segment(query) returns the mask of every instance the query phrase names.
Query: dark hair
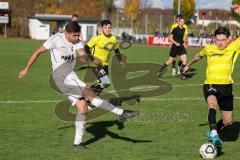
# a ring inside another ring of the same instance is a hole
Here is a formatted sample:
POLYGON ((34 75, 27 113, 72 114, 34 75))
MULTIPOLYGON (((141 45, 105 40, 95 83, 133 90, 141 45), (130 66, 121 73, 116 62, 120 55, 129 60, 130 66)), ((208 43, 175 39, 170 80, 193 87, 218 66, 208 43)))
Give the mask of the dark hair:
POLYGON ((180 20, 185 18, 180 14, 176 16, 176 20, 180 20))
POLYGON ((230 35, 230 32, 228 28, 224 27, 221 27, 217 28, 214 34, 215 36, 218 35, 223 34, 227 36, 227 39, 230 35))
POLYGON ((183 18, 181 14, 177 15, 176 19, 177 18, 183 18))
POLYGON ((101 23, 102 28, 104 25, 108 25, 108 24, 112 25, 111 21, 109 20, 102 20, 101 23))
POLYGON ((78 17, 78 15, 76 14, 72 14, 72 18, 75 17, 79 18, 78 17))
POLYGON ((78 21, 78 15, 74 14, 73 14, 71 19, 72 21, 78 21), (73 18, 76 18, 76 20, 75 19, 73 20, 73 18))
POLYGON ((66 32, 70 33, 74 33, 81 32, 81 26, 77 23, 79 22, 73 21, 72 21, 68 23, 65 28, 66 32))

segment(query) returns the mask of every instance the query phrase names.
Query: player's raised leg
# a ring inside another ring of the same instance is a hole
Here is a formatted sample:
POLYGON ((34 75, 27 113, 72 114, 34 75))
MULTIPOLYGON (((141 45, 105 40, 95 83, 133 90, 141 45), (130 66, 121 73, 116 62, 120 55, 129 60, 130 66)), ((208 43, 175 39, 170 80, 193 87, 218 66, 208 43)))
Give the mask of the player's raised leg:
POLYGON ((124 110, 115 106, 107 101, 97 96, 93 90, 89 88, 85 88, 83 94, 84 92, 84 97, 86 97, 91 103, 91 104, 95 106, 103 109, 115 114, 119 116, 119 120, 122 122, 128 119, 129 118, 133 117, 139 114, 139 112, 137 111, 128 110, 124 110))

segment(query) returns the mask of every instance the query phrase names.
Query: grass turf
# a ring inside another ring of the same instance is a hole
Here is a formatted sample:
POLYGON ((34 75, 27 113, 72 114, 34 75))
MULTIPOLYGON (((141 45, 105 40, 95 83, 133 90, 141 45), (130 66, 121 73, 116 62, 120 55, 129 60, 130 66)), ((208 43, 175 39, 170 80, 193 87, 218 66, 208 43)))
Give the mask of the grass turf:
MULTIPOLYGON (((124 107, 141 111, 140 116, 126 122, 122 128, 119 128, 116 122, 117 117, 111 114, 107 114, 94 120, 89 121, 86 130, 84 137, 84 141, 88 143, 88 150, 76 150, 71 147, 74 136, 74 122, 63 121, 58 118, 55 113, 55 107, 58 102, 46 102, 49 101, 60 101, 66 98, 50 88, 48 82, 51 71, 50 56, 47 54, 42 55, 30 70, 29 74, 23 79, 19 80, 17 77, 18 72, 22 69, 31 53, 35 48, 41 45, 42 41, 26 40, 18 40, 11 39, 0 41, 0 76, 0 103, 0 156, 2 160, 17 159, 25 160, 36 159, 60 159, 58 160, 93 159, 149 160, 158 159, 200 159, 199 153, 199 149, 202 144, 209 140, 203 134, 208 130, 207 121, 207 107, 202 95, 202 86, 197 84, 203 84, 205 76, 205 60, 193 65, 192 77, 187 80, 183 81, 176 77, 171 77, 171 68, 166 74, 163 79, 173 85, 173 90, 163 95, 146 98, 136 105, 124 107), (30 103, 30 101, 43 101, 41 102, 34 102, 30 103)), ((127 57, 128 63, 161 64, 168 58, 169 52, 168 48, 140 46, 135 46, 123 52, 127 57)), ((233 142, 225 142, 223 146, 223 154, 217 159, 236 159, 240 156, 239 149, 240 142, 238 140, 233 142)), ((237 60, 233 77, 236 83, 234 86, 234 95, 240 98, 239 88, 240 90, 239 81, 240 77, 238 68, 240 67, 239 60, 237 60)), ((239 99, 235 99, 234 103, 235 109, 235 121, 239 121, 239 107, 240 103, 239 99)), ((191 57, 201 49, 188 49, 188 57, 191 57)), ((151 82, 153 80, 145 77, 147 81, 151 82)), ((111 86, 108 90, 114 90, 111 86)))

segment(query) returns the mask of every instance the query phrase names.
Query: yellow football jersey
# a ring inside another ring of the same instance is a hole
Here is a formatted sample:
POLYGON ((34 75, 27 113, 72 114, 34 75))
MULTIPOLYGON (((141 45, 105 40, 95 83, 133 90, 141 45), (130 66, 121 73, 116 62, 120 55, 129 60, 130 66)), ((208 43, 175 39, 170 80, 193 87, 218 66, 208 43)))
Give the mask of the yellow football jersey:
POLYGON ((109 37, 105 36, 102 32, 102 34, 98 34, 92 37, 87 44, 91 49, 93 56, 98 58, 102 61, 102 65, 104 66, 108 65, 108 61, 110 52, 114 49, 117 49, 118 47, 118 42, 117 38, 113 35, 107 36, 109 37))
POLYGON ((228 45, 225 49, 221 50, 218 49, 216 45, 211 44, 206 46, 200 53, 200 55, 205 57, 207 58, 207 62, 206 79, 204 83, 207 84, 229 84, 233 83, 233 80, 231 75, 234 68, 234 64, 239 54, 240 46, 240 40, 238 37, 238 39, 228 45))

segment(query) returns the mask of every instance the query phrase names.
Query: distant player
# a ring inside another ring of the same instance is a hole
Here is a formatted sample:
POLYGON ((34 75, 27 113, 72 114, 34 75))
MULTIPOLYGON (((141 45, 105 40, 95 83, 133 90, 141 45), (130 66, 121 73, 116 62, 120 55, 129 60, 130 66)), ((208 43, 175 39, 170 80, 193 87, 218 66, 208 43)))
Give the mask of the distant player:
POLYGON ((74 14, 73 13, 71 20, 74 21, 78 22, 78 15, 74 14))
MULTIPOLYGON (((71 18, 72 23, 73 21, 78 22, 78 16, 79 15, 73 14, 71 18)), ((62 33, 66 32, 65 31, 65 29, 66 25, 65 25, 61 28, 59 28, 59 32, 62 33)))
POLYGON ((204 57, 206 58, 207 62, 206 79, 204 83, 203 88, 204 96, 208 105, 208 120, 210 131, 206 133, 212 140, 215 145, 220 145, 224 142, 219 138, 218 133, 225 127, 232 124, 233 120, 233 100, 234 98, 232 92, 232 88, 233 80, 231 75, 234 68, 234 64, 236 60, 239 55, 240 49, 240 40, 239 38, 232 42, 233 43, 228 44, 228 38, 230 35, 230 30, 224 27, 219 27, 215 32, 215 44, 211 44, 204 46, 206 47, 199 52, 201 53, 196 54, 189 63, 185 66, 184 71, 185 72, 189 69, 192 64, 200 60, 204 57), (217 126, 216 117, 216 110, 219 105, 221 113, 222 119, 217 126))
MULTIPOLYGON (((172 44, 170 51, 170 55, 169 59, 165 62, 161 68, 159 69, 158 74, 159 77, 162 77, 165 72, 166 68, 167 70, 168 65, 172 64, 175 59, 176 56, 179 55, 180 61, 183 63, 178 65, 182 65, 181 69, 180 70, 182 71, 182 68, 186 65, 187 61, 187 57, 186 55, 187 53, 185 47, 186 47, 186 43, 185 43, 184 39, 186 32, 186 28, 185 30, 184 25, 185 21, 183 17, 179 16, 178 19, 179 19, 177 23, 179 25, 176 27, 172 29, 169 38, 172 44)), ((186 77, 184 73, 182 72, 181 73, 180 78, 184 80, 186 77)))
POLYGON ((19 73, 18 77, 21 78, 25 77, 33 63, 36 61, 41 54, 46 53, 47 50, 50 50, 51 56, 52 67, 53 71, 52 76, 56 85, 68 98, 72 103, 73 107, 75 104, 78 110, 75 123, 76 127, 75 138, 73 146, 79 148, 85 148, 84 144, 82 143, 82 139, 84 131, 86 120, 86 116, 88 109, 86 104, 86 100, 90 101, 92 105, 103 109, 113 113, 119 116, 121 122, 138 114, 138 112, 120 109, 108 102, 95 95, 95 94, 87 85, 87 84, 79 79, 74 71, 76 60, 76 56, 77 52, 80 55, 82 62, 85 62, 85 58, 84 58, 86 54, 83 45, 78 39, 80 35, 81 28, 77 22, 69 22, 66 26, 66 31, 63 33, 58 33, 50 37, 43 45, 33 52, 26 65, 24 69, 19 73))
MULTIPOLYGON (((77 14, 73 14, 71 18, 71 21, 73 22, 75 22, 73 21, 78 22, 78 15, 77 14)), ((65 26, 59 29, 60 34, 61 33, 64 33, 65 31, 66 24, 65 26)), ((79 37, 79 39, 83 42, 82 32, 79 37)))
POLYGON ((102 33, 93 36, 87 43, 85 47, 87 53, 92 55, 95 59, 99 61, 100 65, 96 66, 95 64, 92 64, 93 69, 97 76, 97 83, 92 86, 93 89, 99 94, 99 93, 110 85, 110 81, 108 73, 109 56, 112 50, 113 51, 114 51, 119 61, 120 65, 124 68, 124 63, 121 56, 120 51, 118 47, 118 41, 116 37, 112 34, 111 35, 111 30, 112 24, 110 20, 105 20, 101 21, 102 33))
MULTIPOLYGON (((180 70, 182 63, 182 62, 180 59, 177 66, 176 65, 176 56, 173 60, 172 65, 172 74, 173 76, 177 74, 179 74, 177 75, 181 74, 180 70)), ((176 18, 176 23, 172 24, 171 28, 170 29, 170 33, 176 28, 179 26, 178 23, 181 18, 181 15, 178 15, 176 18)), ((188 31, 189 33, 187 25, 185 24, 184 23, 183 27, 185 30, 183 40, 186 45, 187 43, 187 41, 188 31)), ((172 48, 172 41, 170 45, 172 48)), ((170 55, 171 57, 171 54, 170 55)))

